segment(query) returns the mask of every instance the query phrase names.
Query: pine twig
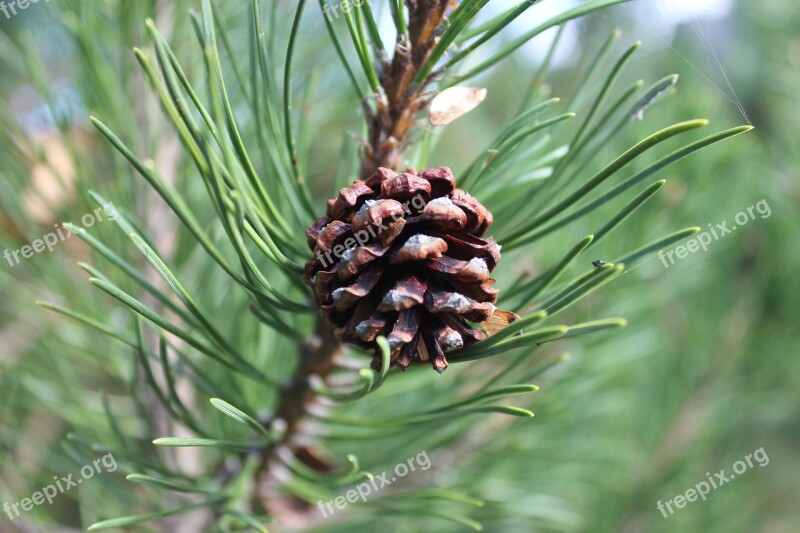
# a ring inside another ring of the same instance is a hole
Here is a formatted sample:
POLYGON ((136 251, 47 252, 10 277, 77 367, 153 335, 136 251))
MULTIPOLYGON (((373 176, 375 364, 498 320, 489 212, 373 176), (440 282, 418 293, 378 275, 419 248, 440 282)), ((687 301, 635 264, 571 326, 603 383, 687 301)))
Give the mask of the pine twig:
MULTIPOLYGON (((301 347, 298 367, 291 382, 287 384, 280 397, 280 402, 274 420, 284 420, 286 427, 280 442, 271 443, 264 451, 256 476, 258 486, 263 486, 269 477, 269 467, 278 447, 282 445, 287 445, 291 446, 298 424, 306 414, 308 406, 316 396, 311 387, 311 376, 317 376, 324 379, 332 369, 334 360, 341 350, 341 345, 330 326, 321 315, 317 320, 314 334, 310 342, 301 347)), ((254 498, 261 498, 257 490, 254 498)))
POLYGON ((415 116, 428 105, 432 95, 423 93, 426 82, 419 84, 414 82, 416 75, 437 42, 437 31, 443 23, 449 0, 407 0, 409 13, 408 34, 398 36, 391 64, 381 66, 379 78, 382 90, 377 96, 376 110, 367 117, 369 130, 368 145, 362 161, 361 175, 364 179, 381 166, 396 169, 401 167, 405 142, 414 122, 415 116))

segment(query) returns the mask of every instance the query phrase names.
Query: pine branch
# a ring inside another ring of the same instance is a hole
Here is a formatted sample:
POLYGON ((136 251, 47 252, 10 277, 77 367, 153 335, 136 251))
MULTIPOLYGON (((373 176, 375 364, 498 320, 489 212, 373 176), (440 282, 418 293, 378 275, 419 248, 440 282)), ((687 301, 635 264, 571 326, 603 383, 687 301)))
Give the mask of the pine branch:
MULTIPOLYGON (((264 486, 269 479, 270 474, 269 467, 279 445, 292 445, 298 423, 306 416, 308 407, 316 396, 311 387, 314 378, 325 379, 332 369, 335 358, 341 351, 341 344, 334 334, 332 327, 321 316, 317 319, 314 333, 310 341, 300 346, 298 366, 290 382, 283 387, 280 396, 279 404, 273 420, 281 420, 285 425, 281 441, 268 446, 262 454, 256 476, 259 486, 264 486)), ((254 494, 254 498, 260 498, 264 495, 254 494)), ((267 507, 266 503, 262 502, 263 507, 267 507)))
POLYGON ((399 34, 391 64, 386 65, 381 60, 376 65, 382 90, 376 96, 376 109, 368 117, 368 144, 362 161, 361 177, 366 178, 379 167, 398 169, 402 166, 405 142, 413 126, 416 115, 430 103, 432 95, 424 93, 426 83, 418 83, 414 80, 436 44, 436 33, 444 21, 446 11, 449 4, 449 0, 408 0, 408 34, 399 34))
MULTIPOLYGON (((404 152, 404 142, 413 125, 415 117, 430 102, 430 96, 422 94, 419 85, 414 83, 415 76, 435 45, 435 30, 443 21, 449 2, 445 0, 408 0, 409 13, 408 34, 399 34, 390 66, 383 55, 376 56, 374 70, 383 73, 379 78, 381 90, 377 96, 377 110, 368 117, 369 132, 369 144, 362 162, 361 177, 366 177, 380 167, 400 168, 404 152)), ((306 415, 308 405, 316 398, 310 384, 316 379, 324 381, 332 368, 334 359, 341 350, 340 342, 333 333, 332 328, 321 315, 317 318, 313 340, 300 348, 298 367, 291 381, 282 391, 280 402, 275 418, 285 422, 287 426, 281 444, 291 444, 297 425, 306 415)), ((274 446, 267 449, 262 456, 257 479, 266 480, 269 476, 269 465, 275 450, 274 446)), ((369 112, 370 106, 363 106, 369 112)))

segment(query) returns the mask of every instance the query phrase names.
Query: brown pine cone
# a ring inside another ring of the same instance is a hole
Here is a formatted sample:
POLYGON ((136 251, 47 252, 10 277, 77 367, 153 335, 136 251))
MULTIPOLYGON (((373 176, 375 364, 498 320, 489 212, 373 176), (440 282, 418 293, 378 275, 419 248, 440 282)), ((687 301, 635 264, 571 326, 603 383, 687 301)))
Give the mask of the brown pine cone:
POLYGON ((386 335, 391 351, 391 363, 405 370, 413 360, 431 364, 440 374, 448 366, 444 352, 485 339, 486 333, 471 326, 469 322, 481 323, 491 333, 497 322, 512 322, 517 315, 495 309, 498 292, 490 275, 500 258, 500 247, 490 238, 480 238, 492 222, 492 214, 465 191, 455 188, 455 181, 450 168, 443 167, 417 172, 410 169, 400 174, 382 167, 365 181, 357 181, 328 202, 327 215, 319 219, 307 229, 308 242, 316 257, 305 266, 305 281, 312 288, 318 305, 342 341, 375 350, 372 368, 380 368, 381 360, 375 341, 377 336, 386 335))

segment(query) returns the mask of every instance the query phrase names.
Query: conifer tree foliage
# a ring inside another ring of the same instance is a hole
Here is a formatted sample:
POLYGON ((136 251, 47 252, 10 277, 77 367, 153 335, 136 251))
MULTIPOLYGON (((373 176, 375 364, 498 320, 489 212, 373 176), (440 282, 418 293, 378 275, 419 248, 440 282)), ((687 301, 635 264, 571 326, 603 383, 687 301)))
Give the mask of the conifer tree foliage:
MULTIPOLYGON (((92 251, 78 263, 94 292, 88 299, 69 268, 50 273, 54 295, 39 305, 83 326, 98 350, 72 362, 92 370, 86 375, 61 360, 38 372, 93 391, 86 399, 65 393, 59 403, 82 403, 91 416, 62 416, 69 428, 62 449, 79 466, 99 452, 114 454, 124 476, 105 478, 110 504, 85 510, 90 531, 142 527, 161 530, 190 522, 196 530, 369 530, 377 519, 455 531, 482 526, 475 517, 484 503, 457 472, 445 473, 448 450, 479 457, 487 434, 532 421, 529 402, 538 376, 561 359, 526 364, 550 343, 622 327, 626 320, 613 316, 575 324, 565 312, 648 256, 699 231, 695 226, 601 250, 623 250, 594 263, 588 252, 614 241, 614 232, 664 187, 658 172, 698 151, 748 131, 749 125, 697 136, 709 121, 690 117, 670 125, 653 125, 652 132, 608 161, 603 149, 645 111, 675 90, 677 75, 620 88, 616 82, 640 44, 618 51, 618 31, 591 54, 599 83, 585 83, 563 99, 545 97, 539 92, 564 26, 626 0, 587 0, 548 19, 515 39, 504 39, 504 29, 540 3, 524 0, 482 23, 487 0, 388 0, 384 3, 319 1, 229 3, 176 1, 170 10, 67 4, 62 13, 64 39, 74 43, 83 63, 77 79, 93 131, 91 151, 76 144, 70 130, 74 116, 48 101, 78 171, 76 213, 114 204, 118 216, 93 229, 70 223, 65 227, 92 251), (463 153, 463 162, 438 162, 432 155, 443 132, 461 125, 431 126, 431 103, 454 94, 453 107, 464 106, 462 90, 490 77, 506 58, 527 42, 554 27, 558 32, 517 113, 478 153, 463 153), (91 34, 108 16, 142 41, 129 57, 109 46, 112 28, 91 34), (322 125, 314 102, 341 97, 322 94, 327 80, 342 75, 350 92, 322 125), (526 263, 543 243, 562 252, 561 258, 530 275, 526 263), (333 51, 337 60, 310 74, 303 68, 322 46, 333 51), (323 257, 352 235, 388 223, 348 251, 323 257), (421 469, 393 487, 382 475, 401 463, 421 469), (564 227, 586 225, 585 237, 573 243, 557 238, 564 227), (372 494, 356 502, 344 495, 367 482, 372 494), (341 152, 330 158, 329 134, 343 139, 341 152), (137 68, 114 73, 107 65, 114 60, 137 68), (317 159, 338 160, 339 169, 324 170, 317 159), (679 148, 664 153, 662 143, 680 140, 679 148), (325 506, 344 496, 348 506, 325 506)), ((53 97, 31 43, 18 75, 33 79, 44 96, 53 97)), ((6 115, 7 136, 17 129, 6 115)))

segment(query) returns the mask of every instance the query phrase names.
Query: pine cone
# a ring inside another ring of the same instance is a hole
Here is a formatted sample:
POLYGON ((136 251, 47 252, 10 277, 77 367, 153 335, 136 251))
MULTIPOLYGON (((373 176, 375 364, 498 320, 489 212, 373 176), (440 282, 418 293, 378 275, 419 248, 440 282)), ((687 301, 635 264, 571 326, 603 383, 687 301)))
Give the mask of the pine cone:
POLYGON ((381 360, 375 341, 379 335, 386 335, 391 351, 391 363, 405 370, 414 360, 431 364, 440 374, 448 366, 444 352, 484 339, 486 334, 468 323, 480 323, 491 333, 499 321, 505 324, 516 319, 515 314, 495 309, 498 292, 489 276, 500 259, 500 247, 490 238, 480 238, 492 222, 492 214, 465 191, 455 188, 455 180, 449 168, 442 167, 418 172, 409 169, 399 174, 381 167, 365 181, 358 181, 340 191, 338 197, 328 200, 328 212, 307 229, 308 242, 316 257, 305 266, 305 281, 312 288, 318 305, 342 341, 375 350, 372 368, 380 368, 381 360))

